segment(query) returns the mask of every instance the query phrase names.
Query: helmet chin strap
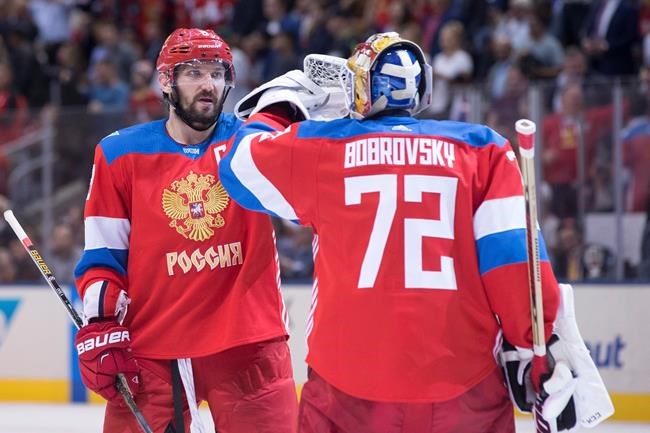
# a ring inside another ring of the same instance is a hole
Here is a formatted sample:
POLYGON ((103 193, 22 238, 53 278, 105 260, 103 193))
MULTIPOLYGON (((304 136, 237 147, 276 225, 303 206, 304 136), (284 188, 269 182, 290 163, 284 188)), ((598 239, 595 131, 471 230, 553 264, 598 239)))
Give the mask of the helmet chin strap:
POLYGON ((227 86, 224 90, 223 94, 218 103, 219 109, 211 123, 206 126, 197 126, 195 121, 191 119, 190 115, 180 104, 176 86, 172 86, 172 90, 168 99, 171 106, 181 120, 194 130, 201 131, 209 130, 217 121, 222 111, 223 105, 228 94, 231 88, 227 86))

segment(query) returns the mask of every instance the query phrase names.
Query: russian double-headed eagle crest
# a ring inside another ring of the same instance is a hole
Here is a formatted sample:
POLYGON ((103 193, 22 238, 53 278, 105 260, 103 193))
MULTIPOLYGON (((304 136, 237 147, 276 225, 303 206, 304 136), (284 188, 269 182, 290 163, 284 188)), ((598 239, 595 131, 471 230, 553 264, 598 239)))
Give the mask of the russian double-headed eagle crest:
POLYGON ((229 198, 220 180, 215 183, 215 176, 209 174, 199 175, 191 171, 186 177, 172 182, 171 189, 164 189, 162 199, 162 206, 166 215, 172 220, 169 225, 185 238, 196 241, 205 241, 214 235, 214 228, 224 227, 225 219, 219 214, 228 206, 229 198))

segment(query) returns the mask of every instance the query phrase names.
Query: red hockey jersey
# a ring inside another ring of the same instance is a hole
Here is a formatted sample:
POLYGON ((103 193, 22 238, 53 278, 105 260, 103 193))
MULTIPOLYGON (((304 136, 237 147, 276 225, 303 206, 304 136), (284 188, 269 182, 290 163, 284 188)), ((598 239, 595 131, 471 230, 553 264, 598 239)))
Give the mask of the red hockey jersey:
MULTIPOLYGON (((420 121, 410 117, 383 117, 362 121, 343 119, 328 122, 304 121, 284 130, 269 115, 258 114, 238 131, 233 148, 220 165, 222 182, 233 198, 246 207, 276 215, 313 227, 315 262, 313 301, 308 322, 308 364, 331 384, 352 396, 378 401, 426 402, 447 400, 466 392, 496 368, 494 352, 502 329, 509 341, 517 346, 532 347, 531 318, 526 260, 525 209, 521 174, 509 142, 487 127, 454 122, 420 121)), ((546 331, 549 336, 558 305, 557 285, 542 241, 542 269, 546 331)))
POLYGON ((214 134, 204 143, 197 145, 180 145, 168 136, 162 120, 120 130, 103 139, 96 148, 92 179, 85 210, 85 250, 75 272, 78 290, 83 297, 94 283, 108 281, 103 286, 123 288, 131 300, 124 324, 131 330, 133 351, 140 357, 167 359, 204 356, 240 345, 286 335, 284 309, 279 290, 279 275, 271 222, 266 215, 247 211, 229 198, 218 177, 218 163, 226 151, 228 141, 241 123, 231 115, 222 114, 214 134))

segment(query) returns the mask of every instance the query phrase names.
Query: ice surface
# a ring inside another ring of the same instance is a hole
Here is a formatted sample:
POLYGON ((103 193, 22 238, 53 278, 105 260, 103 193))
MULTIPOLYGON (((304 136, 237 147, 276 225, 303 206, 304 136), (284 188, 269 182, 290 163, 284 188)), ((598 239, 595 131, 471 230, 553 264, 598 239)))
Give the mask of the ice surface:
MULTIPOLYGON (((104 407, 102 405, 90 404, 17 404, 0 403, 0 433, 88 433, 101 432, 104 407)), ((606 422, 593 429, 580 429, 586 433, 650 433, 650 424, 614 422, 606 422)), ((534 433, 534 427, 529 419, 517 419, 517 433, 534 433)), ((208 431, 213 431, 213 425, 206 407, 202 407, 200 411, 208 431)))

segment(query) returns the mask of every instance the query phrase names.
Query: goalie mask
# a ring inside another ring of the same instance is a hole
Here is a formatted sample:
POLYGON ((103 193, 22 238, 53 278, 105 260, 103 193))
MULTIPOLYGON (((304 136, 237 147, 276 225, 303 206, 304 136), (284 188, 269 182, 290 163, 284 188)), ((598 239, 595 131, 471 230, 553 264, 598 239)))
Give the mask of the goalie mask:
POLYGON ((432 71, 431 66, 426 63, 423 52, 417 44, 399 37, 395 32, 374 34, 365 42, 358 45, 346 65, 349 73, 347 90, 352 116, 356 118, 365 118, 387 109, 401 109, 416 114, 426 109, 431 103, 432 71))
POLYGON ((234 85, 235 77, 235 71, 232 62, 232 55, 228 44, 212 30, 190 29, 181 28, 176 30, 167 38, 162 47, 155 67, 163 80, 168 80, 172 92, 165 94, 166 99, 179 117, 191 127, 197 130, 205 130, 209 128, 217 121, 228 93, 234 85), (198 85, 207 83, 213 86, 203 86, 210 89, 220 90, 221 94, 212 94, 210 90, 204 90, 205 94, 197 96, 205 100, 210 100, 215 96, 212 109, 200 113, 192 106, 183 106, 178 83, 184 81, 180 79, 198 85))

